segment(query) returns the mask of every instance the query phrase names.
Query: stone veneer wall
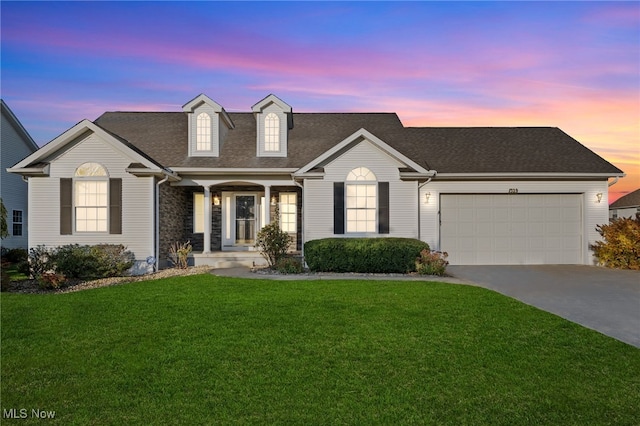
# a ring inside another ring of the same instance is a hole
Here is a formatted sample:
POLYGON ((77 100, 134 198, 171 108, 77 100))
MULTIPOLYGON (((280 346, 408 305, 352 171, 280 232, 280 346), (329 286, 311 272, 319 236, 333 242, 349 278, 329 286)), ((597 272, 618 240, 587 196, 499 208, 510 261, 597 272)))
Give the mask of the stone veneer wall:
POLYGON ((161 269, 168 266, 169 247, 176 242, 187 242, 184 237, 185 221, 185 207, 188 203, 187 198, 187 192, 184 187, 178 187, 172 186, 168 183, 160 184, 159 211, 160 239, 158 264, 161 269))

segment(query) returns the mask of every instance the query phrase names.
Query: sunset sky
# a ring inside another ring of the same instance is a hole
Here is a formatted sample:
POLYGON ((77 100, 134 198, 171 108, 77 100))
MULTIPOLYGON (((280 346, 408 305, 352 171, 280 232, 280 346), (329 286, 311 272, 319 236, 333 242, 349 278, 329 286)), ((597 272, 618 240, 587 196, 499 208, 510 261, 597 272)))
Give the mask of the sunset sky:
POLYGON ((250 111, 250 106, 272 92, 300 112, 397 112, 406 126, 557 126, 628 174, 610 189, 610 202, 640 186, 640 2, 231 2, 8 2, 1 3, 1 95, 39 145, 43 145, 84 118, 94 120, 105 111, 181 111, 181 106, 203 92, 230 111, 250 111))

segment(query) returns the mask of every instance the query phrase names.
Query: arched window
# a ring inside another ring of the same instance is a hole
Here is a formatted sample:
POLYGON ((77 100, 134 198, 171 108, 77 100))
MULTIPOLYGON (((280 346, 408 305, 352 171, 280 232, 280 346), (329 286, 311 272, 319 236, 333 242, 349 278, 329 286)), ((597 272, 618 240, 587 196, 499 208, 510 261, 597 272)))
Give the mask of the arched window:
POLYGON ((268 113, 265 118, 265 151, 280 151, 280 120, 278 116, 274 113, 268 113))
POLYGON ((198 115, 196 121, 196 150, 201 151, 207 151, 211 150, 211 118, 208 114, 203 112, 198 115))
POLYGON ((108 220, 108 174, 106 169, 98 163, 89 162, 83 164, 77 168, 75 173, 74 196, 75 218, 76 232, 107 232, 108 220))
POLYGON ((375 174, 365 167, 359 167, 354 169, 347 175, 346 184, 346 232, 361 232, 371 233, 376 232, 377 213, 377 182, 375 174))

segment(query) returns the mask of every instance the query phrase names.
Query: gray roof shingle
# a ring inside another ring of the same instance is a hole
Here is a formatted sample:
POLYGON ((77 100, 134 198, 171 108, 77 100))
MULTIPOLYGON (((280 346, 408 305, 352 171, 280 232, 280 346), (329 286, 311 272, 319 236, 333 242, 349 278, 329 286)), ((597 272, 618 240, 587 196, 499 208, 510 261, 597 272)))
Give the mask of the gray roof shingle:
POLYGON ((640 206, 640 189, 636 190, 620 198, 610 205, 610 208, 623 208, 636 207, 640 206))
POLYGON ((551 127, 477 128, 404 127, 395 113, 295 113, 294 126, 289 133, 287 158, 256 157, 256 123, 253 113, 228 113, 235 125, 235 129, 229 131, 218 157, 188 157, 188 120, 185 112, 107 112, 95 120, 96 124, 125 140, 165 167, 210 168, 299 168, 316 158, 358 130, 364 128, 421 166, 442 173, 596 173, 619 175, 623 172, 559 129, 551 127))

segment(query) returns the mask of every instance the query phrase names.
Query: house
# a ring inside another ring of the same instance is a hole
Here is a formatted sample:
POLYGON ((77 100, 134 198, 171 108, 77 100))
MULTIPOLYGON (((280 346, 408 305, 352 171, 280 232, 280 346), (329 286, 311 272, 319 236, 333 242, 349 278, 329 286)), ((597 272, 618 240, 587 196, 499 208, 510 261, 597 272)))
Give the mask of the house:
POLYGON ((618 218, 634 218, 637 213, 640 213, 640 188, 634 191, 625 195, 614 202, 609 207, 609 219, 612 220, 618 218))
POLYGON ((27 197, 28 185, 19 175, 7 173, 7 168, 38 149, 37 145, 4 100, 0 100, 1 125, 0 130, 0 145, 1 153, 0 158, 1 168, 0 195, 7 211, 8 236, 1 241, 2 247, 8 249, 28 247, 28 201, 27 197))
POLYGON ((301 252, 305 241, 330 237, 406 237, 424 240, 432 249, 448 251, 451 264, 594 264, 588 245, 599 239, 595 226, 607 222, 607 179, 625 174, 557 128, 406 128, 395 113, 294 113, 292 107, 274 95, 267 96, 245 112, 228 112, 219 104, 203 94, 191 99, 179 112, 106 112, 93 122, 83 120, 9 170, 28 179, 32 217, 30 245, 122 243, 135 253, 140 273, 157 259, 163 267, 170 243, 190 240, 194 246, 194 264, 228 265, 235 261, 258 261, 254 246, 257 231, 278 213, 280 226, 295 238, 295 248, 301 252))

